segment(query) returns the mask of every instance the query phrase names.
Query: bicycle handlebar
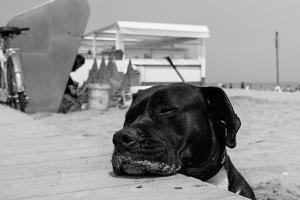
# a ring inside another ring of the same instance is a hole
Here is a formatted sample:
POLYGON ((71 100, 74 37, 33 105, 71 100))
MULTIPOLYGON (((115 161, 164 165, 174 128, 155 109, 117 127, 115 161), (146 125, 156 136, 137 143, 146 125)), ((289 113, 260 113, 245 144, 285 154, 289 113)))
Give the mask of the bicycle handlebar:
POLYGON ((0 27, 0 36, 6 38, 13 38, 15 36, 19 35, 23 32, 25 31, 29 31, 31 29, 28 27, 22 28, 10 26, 3 26, 5 27, 0 27))
POLYGON ((29 31, 31 29, 28 27, 24 28, 20 28, 21 33, 23 31, 29 31))

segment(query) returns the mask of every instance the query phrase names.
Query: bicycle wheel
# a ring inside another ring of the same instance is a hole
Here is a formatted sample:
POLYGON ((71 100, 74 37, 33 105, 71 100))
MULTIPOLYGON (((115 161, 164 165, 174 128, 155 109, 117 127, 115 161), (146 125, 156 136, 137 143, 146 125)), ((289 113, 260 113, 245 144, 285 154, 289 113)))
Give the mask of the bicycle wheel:
POLYGON ((26 104, 27 104, 26 95, 25 96, 24 92, 19 92, 18 95, 18 102, 20 111, 25 112, 26 104))
POLYGON ((6 67, 7 67, 6 70, 7 76, 6 74, 7 80, 7 89, 9 97, 9 99, 7 103, 10 107, 17 109, 17 103, 15 98, 13 97, 15 96, 13 83, 14 81, 14 67, 12 58, 9 56, 7 60, 6 67))
POLYGON ((14 95, 14 86, 13 84, 15 80, 14 77, 14 64, 12 58, 9 56, 7 60, 7 83, 9 95, 14 95))

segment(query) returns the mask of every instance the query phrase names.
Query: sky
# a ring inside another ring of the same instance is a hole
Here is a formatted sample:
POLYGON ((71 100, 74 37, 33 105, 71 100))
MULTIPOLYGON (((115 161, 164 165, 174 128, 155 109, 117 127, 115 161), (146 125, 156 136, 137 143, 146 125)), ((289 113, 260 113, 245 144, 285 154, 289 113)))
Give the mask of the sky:
MULTIPOLYGON (((86 33, 117 21, 133 21, 204 25, 208 26, 211 36, 207 40, 207 82, 275 82, 276 78, 275 57, 275 31, 279 31, 279 48, 280 82, 300 82, 300 0, 294 0, 188 0, 150 0, 87 0, 91 8, 91 15, 87 26, 86 33)), ((23 11, 48 1, 44 0, 0 0, 1 4, 0 11, 0 25, 4 25, 15 15, 23 11)))

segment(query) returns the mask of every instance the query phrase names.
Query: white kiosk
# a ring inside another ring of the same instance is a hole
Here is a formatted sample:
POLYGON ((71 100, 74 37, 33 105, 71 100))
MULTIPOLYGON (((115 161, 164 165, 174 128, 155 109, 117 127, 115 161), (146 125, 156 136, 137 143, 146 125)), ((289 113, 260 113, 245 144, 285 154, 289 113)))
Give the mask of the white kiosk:
POLYGON ((157 23, 118 21, 118 22, 91 32, 84 35, 81 45, 79 49, 79 53, 84 55, 89 60, 98 59, 112 51, 119 50, 121 53, 117 62, 118 70, 125 72, 129 59, 131 59, 133 67, 139 71, 141 85, 151 85, 159 83, 164 83, 181 82, 181 80, 165 58, 167 55, 171 58, 186 82, 190 82, 198 84, 204 84, 206 75, 206 58, 205 39, 209 37, 209 29, 205 26, 157 23))

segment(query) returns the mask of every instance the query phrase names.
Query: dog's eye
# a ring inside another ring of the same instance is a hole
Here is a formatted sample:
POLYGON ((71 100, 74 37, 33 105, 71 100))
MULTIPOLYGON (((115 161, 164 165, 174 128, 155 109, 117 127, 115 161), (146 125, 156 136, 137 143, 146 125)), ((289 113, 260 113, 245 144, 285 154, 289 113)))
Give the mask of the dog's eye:
POLYGON ((165 114, 169 114, 176 110, 176 107, 163 107, 165 108, 160 108, 158 112, 158 114, 162 114, 161 115, 165 114))
POLYGON ((134 120, 130 118, 128 119, 126 119, 125 123, 128 124, 132 123, 134 120))

